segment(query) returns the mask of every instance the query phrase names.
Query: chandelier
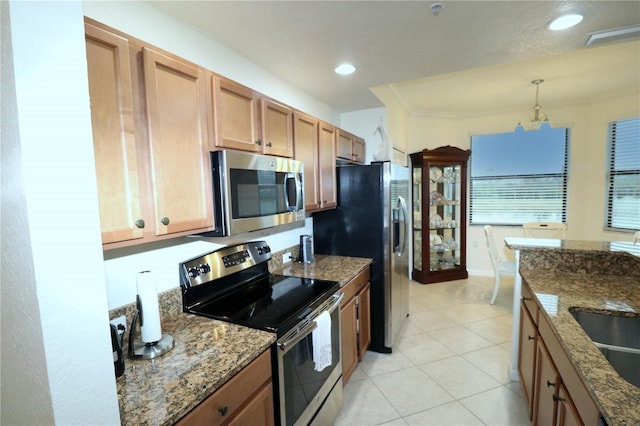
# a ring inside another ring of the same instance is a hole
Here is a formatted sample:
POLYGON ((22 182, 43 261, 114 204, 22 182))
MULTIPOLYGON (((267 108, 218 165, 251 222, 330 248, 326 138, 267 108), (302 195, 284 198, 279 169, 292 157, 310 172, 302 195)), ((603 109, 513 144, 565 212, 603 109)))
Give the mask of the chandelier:
MULTIPOLYGON (((539 86, 545 81, 542 79, 536 79, 532 81, 531 80, 531 84, 536 85, 536 92, 535 105, 533 106, 534 114, 533 118, 531 119, 528 127, 534 128, 538 128, 544 123, 548 123, 547 115, 541 112, 541 106, 539 103, 539 86)), ((522 123, 519 121, 518 126, 522 127, 522 123)))

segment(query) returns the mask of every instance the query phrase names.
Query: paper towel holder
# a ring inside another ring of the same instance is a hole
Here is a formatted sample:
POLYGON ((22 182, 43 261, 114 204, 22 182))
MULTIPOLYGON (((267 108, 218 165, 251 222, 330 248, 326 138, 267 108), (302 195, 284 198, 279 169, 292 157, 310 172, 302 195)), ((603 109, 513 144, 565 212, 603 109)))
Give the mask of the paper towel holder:
POLYGON ((136 326, 139 320, 141 328, 143 324, 143 318, 142 307, 139 296, 136 294, 136 310, 131 325, 129 337, 129 345, 128 352, 130 357, 136 359, 153 359, 161 356, 170 351, 174 346, 174 341, 173 337, 167 334, 162 333, 160 340, 153 342, 144 342, 140 339, 135 339, 136 326))

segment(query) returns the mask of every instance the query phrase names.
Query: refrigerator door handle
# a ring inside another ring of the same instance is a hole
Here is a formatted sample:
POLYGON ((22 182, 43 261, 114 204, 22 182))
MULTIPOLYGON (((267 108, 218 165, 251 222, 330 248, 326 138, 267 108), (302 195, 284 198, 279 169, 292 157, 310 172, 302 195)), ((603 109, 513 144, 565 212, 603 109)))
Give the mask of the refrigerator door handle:
POLYGON ((396 252, 398 256, 403 256, 406 246, 406 241, 409 234, 408 223, 408 215, 406 202, 404 198, 398 195, 398 207, 400 218, 399 216, 399 221, 403 223, 404 227, 400 228, 400 240, 396 252))

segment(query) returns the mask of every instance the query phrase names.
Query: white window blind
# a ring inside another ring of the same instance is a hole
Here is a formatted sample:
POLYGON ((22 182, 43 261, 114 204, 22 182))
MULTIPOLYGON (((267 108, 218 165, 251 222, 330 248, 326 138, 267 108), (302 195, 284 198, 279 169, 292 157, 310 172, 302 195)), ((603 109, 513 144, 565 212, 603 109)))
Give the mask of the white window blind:
POLYGON ((565 128, 554 129, 547 125, 543 125, 540 130, 530 131, 519 130, 509 133, 473 136, 471 140, 470 224, 519 225, 527 222, 538 221, 566 222, 568 145, 569 130, 565 128))
POLYGON ((608 142, 607 203, 605 228, 619 230, 640 230, 640 117, 610 122, 608 128, 608 142))

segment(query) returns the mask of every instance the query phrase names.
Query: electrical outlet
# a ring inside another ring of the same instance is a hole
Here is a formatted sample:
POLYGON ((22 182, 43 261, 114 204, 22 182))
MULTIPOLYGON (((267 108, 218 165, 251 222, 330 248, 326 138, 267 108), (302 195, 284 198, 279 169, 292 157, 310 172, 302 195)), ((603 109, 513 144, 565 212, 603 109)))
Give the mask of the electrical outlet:
POLYGON ((126 320, 126 316, 122 316, 118 317, 110 321, 111 324, 115 326, 118 333, 121 337, 125 332, 127 327, 126 320))
POLYGON ((283 264, 286 264, 291 262, 291 252, 285 252, 282 257, 282 260, 283 264))

